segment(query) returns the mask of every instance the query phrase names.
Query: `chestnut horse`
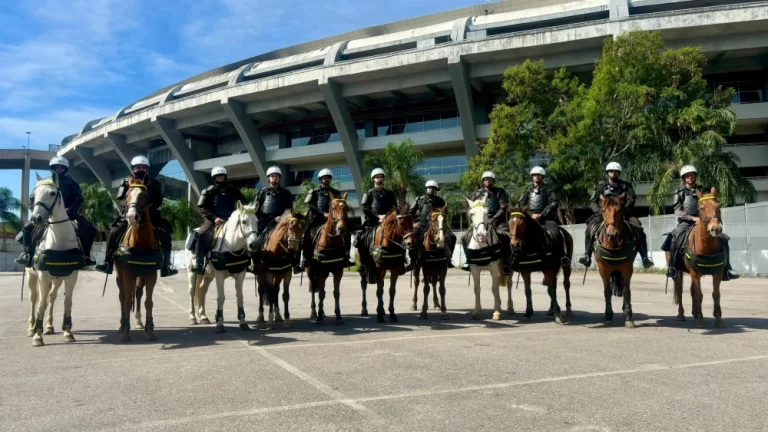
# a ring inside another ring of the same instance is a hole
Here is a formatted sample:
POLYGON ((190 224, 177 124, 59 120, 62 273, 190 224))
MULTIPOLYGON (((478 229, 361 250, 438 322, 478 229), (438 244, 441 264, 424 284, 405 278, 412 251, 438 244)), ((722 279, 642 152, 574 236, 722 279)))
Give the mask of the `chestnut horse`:
POLYGON ((560 230, 563 237, 563 243, 557 237, 551 246, 547 247, 548 241, 545 228, 527 214, 527 208, 511 210, 509 221, 509 234, 512 253, 515 258, 512 268, 523 277, 526 302, 525 321, 531 321, 534 312, 532 304, 531 273, 535 271, 541 271, 544 276, 543 284, 547 286, 547 290, 550 297, 550 307, 546 315, 555 317, 555 322, 559 324, 565 324, 557 298, 557 279, 560 269, 563 268, 563 282, 566 295, 566 316, 572 316, 570 297, 570 279, 571 269, 570 264, 573 252, 573 239, 566 230, 560 230))
MULTIPOLYGON (((686 259, 689 250, 699 256, 713 256, 723 252, 720 238, 722 228, 719 202, 715 199, 716 189, 712 188, 709 194, 697 193, 700 219, 695 224, 687 237, 687 243, 686 259)), ((678 312, 677 321, 685 321, 684 309, 682 305, 683 281, 682 272, 687 272, 691 277, 691 290, 693 314, 696 327, 701 328, 705 326, 702 310, 703 293, 701 284, 702 270, 689 267, 687 259, 681 261, 681 270, 673 280, 675 289, 674 303, 678 304, 678 312)), ((720 306, 720 284, 722 280, 722 270, 712 273, 715 327, 720 328, 725 327, 720 306)), ((720 269, 725 265, 726 260, 716 264, 720 269)), ((666 252, 667 262, 669 262, 670 252, 666 252)))
POLYGON ((420 256, 413 270, 414 284, 413 310, 416 310, 417 302, 417 296, 420 280, 420 273, 423 269, 424 285, 424 297, 419 319, 427 319, 428 303, 431 283, 434 295, 433 301, 435 308, 441 311, 440 320, 448 320, 449 316, 446 309, 445 296, 446 292, 445 285, 445 280, 447 272, 446 243, 446 229, 446 207, 433 210, 429 215, 427 228, 423 232, 423 240, 419 250, 420 256), (438 282, 439 286, 440 302, 437 298, 438 282))
MULTIPOLYGON (((152 311, 153 307, 152 295, 157 279, 157 270, 148 273, 140 277, 136 276, 132 271, 130 265, 124 266, 120 264, 120 260, 116 260, 115 267, 117 272, 116 281, 120 292, 121 312, 121 321, 120 330, 122 343, 131 341, 129 319, 131 310, 135 305, 135 324, 138 329, 145 328, 147 340, 151 341, 156 340, 152 311), (146 324, 142 324, 141 317, 141 303, 142 291, 146 287, 146 298, 145 302, 146 314, 146 324)), ((150 217, 147 187, 148 175, 139 180, 130 175, 128 179, 129 188, 126 195, 126 202, 127 210, 125 218, 128 223, 128 229, 121 243, 122 246, 147 250, 159 250, 159 246, 150 217)))
POLYGON ((602 249, 599 253, 595 253, 598 270, 604 283, 605 313, 605 325, 612 325, 613 314, 611 294, 624 299, 622 308, 625 320, 625 327, 634 329, 635 325, 632 317, 631 292, 630 284, 634 269, 633 265, 637 250, 631 230, 623 218, 622 213, 623 203, 627 195, 623 194, 617 197, 600 195, 600 203, 603 222, 599 229, 597 247, 602 249))
POLYGON ((312 295, 311 310, 311 319, 316 319, 317 324, 322 324, 325 316, 324 307, 324 300, 326 296, 325 286, 328 275, 333 274, 333 293, 335 305, 336 324, 344 324, 340 311, 340 284, 346 262, 346 247, 344 239, 347 230, 346 225, 348 217, 348 205, 346 201, 348 194, 344 193, 341 197, 330 194, 331 202, 327 219, 324 225, 318 227, 317 234, 312 233, 315 244, 315 249, 318 253, 318 257, 312 257, 311 266, 306 270, 309 281, 309 289, 312 295), (319 292, 319 309, 316 310, 315 294, 319 292), (327 254, 330 258, 322 258, 327 254))
POLYGON ((301 240, 307 225, 306 214, 294 212, 293 208, 285 211, 277 225, 264 242, 265 246, 258 257, 261 261, 258 266, 257 279, 259 302, 259 311, 257 321, 257 325, 264 323, 264 307, 265 303, 269 305, 268 319, 266 323, 266 329, 273 329, 275 321, 279 322, 283 321, 280 314, 278 297, 281 283, 283 284, 283 295, 285 318, 284 327, 289 329, 292 325, 288 305, 290 297, 289 287, 292 276, 293 256, 298 253, 301 240))
MULTIPOLYGON (((399 210, 393 209, 387 214, 374 233, 373 240, 373 248, 387 248, 381 250, 381 261, 375 263, 375 268, 377 289, 376 293, 378 301, 377 310, 377 323, 384 323, 385 310, 383 304, 384 281, 386 272, 390 271, 389 306, 389 316, 390 322, 398 322, 394 307, 397 280, 404 268, 406 250, 413 248, 413 221, 406 208, 399 210)), ((367 274, 361 274, 361 285, 363 297, 361 316, 368 316, 366 295, 367 283, 367 274)))

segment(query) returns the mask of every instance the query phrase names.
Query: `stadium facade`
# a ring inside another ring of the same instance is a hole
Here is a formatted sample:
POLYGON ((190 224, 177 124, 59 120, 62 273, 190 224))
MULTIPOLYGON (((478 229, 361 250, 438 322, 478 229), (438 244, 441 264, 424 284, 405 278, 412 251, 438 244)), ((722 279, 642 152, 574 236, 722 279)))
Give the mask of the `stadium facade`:
MULTIPOLYGON (((730 138, 732 149, 741 157, 741 171, 755 183, 760 200, 768 200, 768 2, 652 0, 508 0, 454 10, 360 30, 274 51, 221 67, 160 90, 119 110, 112 116, 87 122, 79 132, 64 139, 59 152, 99 181, 114 188, 127 173, 129 160, 136 154, 148 154, 156 174, 171 161, 177 161, 188 187, 178 181, 165 181, 167 197, 195 194, 208 185, 210 168, 225 165, 232 179, 242 185, 255 186, 270 165, 282 166, 285 184, 296 194, 301 183, 323 167, 331 167, 343 190, 350 191, 353 209, 361 189, 363 153, 383 149, 389 142, 411 139, 427 158, 419 172, 440 182, 456 181, 490 131, 488 115, 494 104, 502 100, 501 78, 506 67, 530 59, 544 58, 547 68, 565 66, 587 81, 605 38, 636 30, 659 30, 668 47, 699 46, 709 60, 705 76, 713 85, 722 84, 736 88, 732 108, 739 119, 736 135, 730 138)), ((638 184, 639 208, 647 204, 643 196, 649 185, 638 184)))

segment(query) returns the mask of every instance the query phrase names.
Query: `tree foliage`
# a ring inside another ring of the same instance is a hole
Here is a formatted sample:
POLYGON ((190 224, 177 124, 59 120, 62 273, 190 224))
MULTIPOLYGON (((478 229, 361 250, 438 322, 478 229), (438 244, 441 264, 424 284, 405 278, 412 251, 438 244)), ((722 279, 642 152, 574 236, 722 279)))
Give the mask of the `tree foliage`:
POLYGON ((185 198, 181 198, 174 200, 164 199, 162 207, 160 209, 161 216, 169 221, 173 228, 173 236, 174 240, 184 240, 189 230, 196 228, 202 223, 203 218, 199 212, 196 204, 191 202, 185 198))
POLYGON ((21 227, 21 222, 17 212, 21 206, 20 200, 18 198, 14 197, 12 191, 6 187, 0 187, 0 222, 18 231, 21 227))
POLYGON ((246 201, 245 203, 241 203, 244 205, 253 203, 255 201, 258 191, 256 188, 246 187, 242 187, 240 190, 246 201))
POLYGON ((83 197, 83 203, 79 211, 82 215, 102 232, 107 231, 109 226, 115 217, 115 212, 112 199, 106 187, 101 183, 90 184, 82 183, 80 186, 83 197))
POLYGON ((403 203, 407 201, 407 195, 417 196, 423 193, 425 179, 417 173, 416 168, 425 160, 422 152, 414 146, 412 140, 406 140, 398 143, 389 142, 383 151, 366 153, 363 161, 364 171, 363 184, 366 189, 372 187, 372 180, 368 174, 376 167, 382 168, 386 173, 384 186, 394 192, 399 202, 403 203))

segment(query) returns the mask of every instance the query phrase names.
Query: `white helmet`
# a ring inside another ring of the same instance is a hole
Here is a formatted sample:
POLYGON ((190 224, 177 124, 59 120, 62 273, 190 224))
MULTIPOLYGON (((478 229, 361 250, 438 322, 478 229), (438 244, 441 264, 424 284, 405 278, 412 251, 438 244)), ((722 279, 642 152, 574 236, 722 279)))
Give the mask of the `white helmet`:
POLYGON ((276 166, 271 166, 273 167, 269 167, 266 173, 267 177, 272 174, 276 174, 282 177, 282 172, 280 168, 276 166))
POLYGON ((544 176, 546 176, 546 172, 545 169, 540 166, 536 166, 532 168, 529 174, 530 175, 538 174, 544 176))
POLYGON ((620 172, 623 170, 622 169, 621 165, 617 162, 611 162, 609 163, 608 163, 605 170, 606 172, 611 171, 616 171, 620 172))
POLYGON ((697 174, 697 170, 695 166, 691 165, 686 165, 681 168, 680 174, 681 178, 688 174, 692 173, 697 174))
POLYGON ((436 181, 432 180, 428 180, 425 185, 425 189, 426 188, 432 187, 438 190, 440 189, 438 184, 436 181))
POLYGON ((321 169, 317 176, 318 180, 325 176, 329 176, 332 178, 333 178, 333 174, 331 170, 327 168, 321 169))
POLYGON ((132 168, 138 165, 143 165, 149 167, 150 163, 147 157, 143 156, 139 155, 141 156, 135 156, 131 161, 131 166, 132 168))
POLYGON ((481 180, 485 180, 486 178, 490 178, 495 180, 495 176, 493 172, 489 171, 485 171, 482 175, 481 180))
POLYGON ((222 175, 227 176, 227 172, 225 168, 220 166, 217 166, 212 169, 211 173, 211 177, 215 177, 219 175, 222 175))
POLYGON ((50 160, 49 164, 49 168, 53 168, 58 165, 64 167, 68 169, 69 167, 69 163, 67 159, 61 156, 55 156, 50 160))
POLYGON ((377 168, 373 169, 370 176, 372 180, 375 176, 379 175, 386 176, 384 170, 380 168, 377 168))

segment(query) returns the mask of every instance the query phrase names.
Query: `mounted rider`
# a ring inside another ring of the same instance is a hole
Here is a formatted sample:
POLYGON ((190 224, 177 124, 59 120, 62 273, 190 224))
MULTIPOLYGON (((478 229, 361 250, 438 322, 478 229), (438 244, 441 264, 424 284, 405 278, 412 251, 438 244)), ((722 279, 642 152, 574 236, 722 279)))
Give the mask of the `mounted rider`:
MULTIPOLYGON (((416 221, 413 226, 413 231, 417 240, 417 245, 422 243, 423 239, 422 236, 428 227, 430 218, 430 213, 435 210, 440 209, 446 206, 446 201, 436 193, 441 189, 435 180, 428 180, 425 184, 425 195, 418 197, 410 210, 410 214, 416 221)), ((447 249, 446 256, 449 268, 453 267, 451 260, 456 242, 455 234, 446 225, 445 232, 447 249)), ((418 261, 418 247, 409 250, 410 266, 418 261)))
MULTIPOLYGON (((150 220, 155 230, 155 234, 163 251, 163 265, 161 269, 161 277, 173 276, 179 272, 170 263, 171 256, 173 228, 169 222, 160 215, 160 208, 163 203, 163 194, 159 182, 150 177, 147 186, 150 220)), ((114 255, 119 247, 120 242, 127 231, 128 225, 125 219, 126 209, 126 198, 129 188, 128 180, 124 179, 118 190, 116 199, 119 207, 118 215, 112 225, 113 229, 109 231, 105 256, 105 261, 97 265, 95 269, 104 273, 111 274, 113 270, 114 255)), ((133 158, 131 162, 131 168, 134 178, 141 179, 149 175, 150 162, 147 157, 139 155, 133 158)))
MULTIPOLYGON (((704 188, 697 183, 697 168, 691 164, 682 167, 680 173, 683 185, 676 193, 676 201, 674 207, 675 215, 678 219, 678 224, 663 243, 661 249, 670 253, 670 260, 668 264, 667 277, 676 277, 677 273, 675 266, 679 252, 676 248, 681 242, 681 236, 686 235, 694 224, 699 221, 699 211, 697 191, 704 193, 708 192, 709 188, 704 188)), ((728 258, 722 280, 726 281, 739 278, 739 274, 731 268, 730 261, 728 237, 723 235, 720 239, 723 247, 727 253, 728 258)))
POLYGON ((578 262, 588 268, 591 264, 591 257, 593 250, 595 229, 603 222, 600 201, 600 196, 616 196, 625 195, 625 199, 622 204, 622 216, 631 227, 637 241, 637 246, 644 268, 650 268, 655 264, 648 256, 647 240, 641 223, 633 214, 636 198, 636 194, 631 184, 620 178, 622 167, 618 162, 609 162, 605 168, 606 176, 594 189, 590 199, 590 204, 593 214, 588 220, 585 232, 585 253, 578 262))
MULTIPOLYGON (((282 176, 282 172, 280 168, 276 166, 271 166, 266 172, 268 181, 267 186, 259 190, 255 199, 256 213, 258 220, 258 229, 257 250, 260 250, 262 243, 273 227, 275 227, 280 220, 284 212, 291 209, 293 205, 293 198, 290 192, 279 184, 282 176)), ((300 269, 294 268, 295 271, 300 269)))
MULTIPOLYGON (((53 177, 57 177, 63 203, 70 221, 77 221, 77 229, 86 265, 94 264, 90 256, 91 248, 97 232, 96 228, 78 212, 83 202, 82 192, 79 185, 68 175, 69 163, 65 157, 55 156, 49 162, 49 167, 53 177)), ((33 238, 34 226, 33 221, 27 221, 22 228, 22 237, 23 253, 14 261, 27 267, 32 267, 35 246, 33 238)), ((34 208, 34 194, 30 194, 29 209, 34 208)))
POLYGON ((558 199, 556 192, 543 184, 544 179, 546 176, 546 170, 540 166, 534 166, 529 173, 532 179, 532 184, 527 187, 518 200, 518 207, 523 208, 527 207, 527 211, 531 218, 541 224, 545 229, 551 233, 554 239, 558 238, 560 229, 557 221, 558 199))
MULTIPOLYGON (((317 176, 320 184, 313 188, 305 199, 305 203, 309 206, 309 222, 302 241, 304 257, 302 263, 302 268, 309 268, 311 264, 311 259, 315 246, 312 237, 312 230, 317 227, 325 224, 329 215, 332 200, 331 195, 341 199, 342 193, 330 186, 333 176, 332 170, 325 168, 320 170, 317 176)), ((346 266, 355 265, 350 261, 351 233, 348 231, 344 233, 344 243, 346 251, 346 266)))
POLYGON ((215 226, 223 225, 236 209, 238 201, 245 205, 246 201, 240 190, 228 183, 228 175, 225 167, 217 166, 212 169, 211 174, 214 184, 209 186, 201 192, 197 205, 204 218, 202 225, 198 229, 197 240, 195 248, 195 273, 204 275, 204 266, 205 256, 208 252, 209 242, 204 236, 215 226))
MULTIPOLYGON (((507 210, 509 202, 508 195, 504 189, 495 186, 495 174, 490 171, 485 171, 482 175, 483 187, 476 190, 471 199, 475 201, 485 199, 485 204, 488 210, 489 219, 488 225, 497 231, 508 232, 509 228, 507 224, 507 210)), ((511 269, 506 261, 510 254, 510 247, 508 242, 502 242, 502 249, 504 265, 504 273, 510 273, 511 269)), ((462 245, 466 255, 471 230, 468 229, 462 237, 462 245)), ((470 266, 466 262, 460 269, 470 271, 470 266)))
POLYGON ((367 266, 372 264, 373 260, 370 254, 370 244, 367 244, 367 240, 370 234, 384 219, 388 213, 397 208, 398 204, 397 198, 393 191, 384 188, 385 173, 383 169, 379 168, 372 169, 371 176, 375 187, 369 189, 363 196, 360 203, 365 217, 362 230, 357 232, 356 239, 356 245, 360 259, 360 266, 358 270, 362 273, 367 272, 367 266))

